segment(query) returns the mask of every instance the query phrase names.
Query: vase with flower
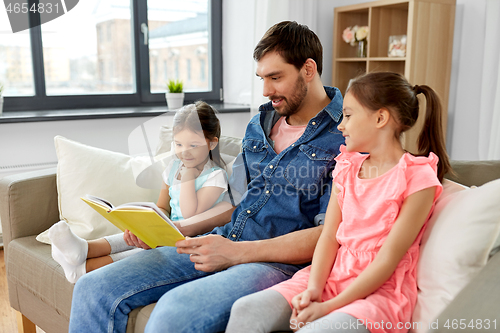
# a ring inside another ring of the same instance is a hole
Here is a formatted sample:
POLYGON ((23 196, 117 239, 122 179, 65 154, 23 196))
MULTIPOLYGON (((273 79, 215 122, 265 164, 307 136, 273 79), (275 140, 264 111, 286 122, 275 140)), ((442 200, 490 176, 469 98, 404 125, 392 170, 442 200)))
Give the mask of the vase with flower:
POLYGON ((351 27, 347 27, 343 32, 342 36, 345 42, 350 44, 352 46, 357 48, 357 57, 367 57, 367 39, 369 32, 369 26, 360 26, 356 25, 351 27))

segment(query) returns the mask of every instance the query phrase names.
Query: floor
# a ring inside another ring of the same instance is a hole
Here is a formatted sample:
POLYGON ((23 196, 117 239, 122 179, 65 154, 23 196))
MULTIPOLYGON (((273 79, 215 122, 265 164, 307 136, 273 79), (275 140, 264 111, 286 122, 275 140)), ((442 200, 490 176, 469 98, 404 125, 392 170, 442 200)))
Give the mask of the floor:
POLYGON ((16 314, 15 310, 10 307, 8 295, 7 280, 6 275, 4 255, 4 251, 2 248, 0 251, 0 332, 17 332, 17 325, 16 314))
MULTIPOLYGON (((13 333, 18 332, 16 312, 10 305, 8 295, 8 291, 6 273, 5 265, 4 252, 3 248, 0 248, 0 332, 5 333, 13 333)), ((37 326, 36 331, 38 333, 46 333, 37 326)))

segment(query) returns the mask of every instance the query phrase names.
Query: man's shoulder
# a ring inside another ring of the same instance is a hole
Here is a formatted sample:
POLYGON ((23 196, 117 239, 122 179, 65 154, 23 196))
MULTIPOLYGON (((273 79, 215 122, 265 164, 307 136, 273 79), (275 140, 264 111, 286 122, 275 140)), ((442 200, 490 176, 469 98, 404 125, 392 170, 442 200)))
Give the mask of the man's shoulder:
POLYGON ((328 112, 331 117, 337 122, 340 122, 341 120, 343 105, 343 98, 341 93, 339 89, 335 87, 324 86, 325 91, 330 99, 331 99, 331 101, 325 108, 326 112, 328 112))

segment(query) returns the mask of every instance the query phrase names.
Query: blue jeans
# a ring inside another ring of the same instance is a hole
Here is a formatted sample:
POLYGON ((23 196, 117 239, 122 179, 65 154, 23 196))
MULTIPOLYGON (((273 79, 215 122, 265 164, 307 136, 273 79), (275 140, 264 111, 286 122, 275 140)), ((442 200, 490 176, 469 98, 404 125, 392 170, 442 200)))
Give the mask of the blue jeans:
POLYGON ((125 332, 129 312, 135 308, 158 301, 146 328, 146 332, 216 332, 225 330, 232 305, 238 298, 264 289, 282 281, 287 280, 290 276, 266 264, 256 263, 238 265, 217 273, 207 273, 196 270, 188 255, 177 253, 175 247, 163 247, 152 250, 142 251, 132 256, 84 275, 75 286, 73 296, 69 332, 125 332))

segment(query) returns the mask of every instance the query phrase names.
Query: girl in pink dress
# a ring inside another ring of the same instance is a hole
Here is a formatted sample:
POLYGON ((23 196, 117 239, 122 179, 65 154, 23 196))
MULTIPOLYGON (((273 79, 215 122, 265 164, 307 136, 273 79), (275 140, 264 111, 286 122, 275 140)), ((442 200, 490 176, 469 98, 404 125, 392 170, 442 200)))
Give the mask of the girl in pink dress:
POLYGON ((296 273, 291 279, 266 290, 240 299, 233 306, 226 332, 267 332, 290 329, 304 332, 406 332, 420 323, 411 323, 411 317, 417 299, 416 266, 419 255, 419 243, 435 202, 442 190, 441 182, 445 173, 450 169, 441 122, 441 107, 436 93, 428 86, 411 86, 402 75, 393 73, 382 72, 366 74, 352 81, 346 93, 343 106, 343 119, 338 128, 345 138, 345 144, 336 158, 337 164, 332 174, 333 187, 323 229, 315 250, 311 265, 296 273), (415 125, 419 112, 418 94, 424 94, 426 102, 426 115, 422 132, 418 139, 419 156, 405 152, 401 142, 401 134, 415 125))

